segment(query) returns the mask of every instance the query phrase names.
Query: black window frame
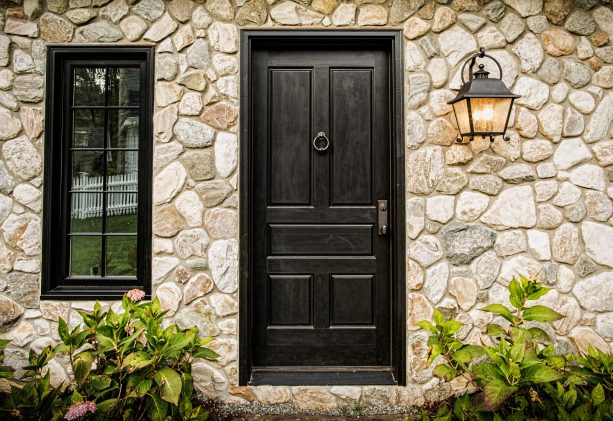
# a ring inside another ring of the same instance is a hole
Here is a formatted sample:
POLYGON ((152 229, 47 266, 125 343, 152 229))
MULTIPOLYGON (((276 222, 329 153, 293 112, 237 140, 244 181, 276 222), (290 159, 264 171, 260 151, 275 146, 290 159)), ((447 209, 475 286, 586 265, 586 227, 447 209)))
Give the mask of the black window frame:
POLYGON ((154 47, 125 45, 111 46, 69 45, 52 45, 47 47, 44 153, 42 266, 41 277, 41 299, 100 300, 120 299, 126 291, 135 288, 144 290, 147 298, 151 296, 152 189, 153 147, 154 47), (82 67, 84 63, 88 66, 113 67, 140 66, 140 96, 138 165, 137 259, 136 278, 119 276, 106 277, 68 276, 69 245, 67 240, 70 214, 69 185, 71 136, 69 124, 70 118, 72 83, 71 71, 75 67, 82 67))

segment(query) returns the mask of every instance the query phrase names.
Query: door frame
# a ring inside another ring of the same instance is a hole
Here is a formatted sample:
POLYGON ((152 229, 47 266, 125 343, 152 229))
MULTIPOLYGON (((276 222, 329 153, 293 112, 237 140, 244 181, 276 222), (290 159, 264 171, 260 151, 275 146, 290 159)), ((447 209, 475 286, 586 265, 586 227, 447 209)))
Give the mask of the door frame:
POLYGON ((296 45, 312 45, 336 43, 354 44, 361 41, 386 47, 389 53, 390 73, 390 103, 392 126, 390 130, 392 144, 390 160, 390 187, 393 204, 391 253, 391 265, 390 270, 392 295, 391 299, 392 373, 393 383, 382 383, 376 371, 360 372, 359 383, 340 372, 328 373, 316 372, 301 376, 281 371, 260 380, 257 384, 298 385, 367 384, 387 384, 404 385, 406 381, 406 332, 405 201, 405 169, 403 109, 403 65, 402 30, 370 30, 302 29, 298 30, 276 29, 251 29, 240 31, 240 167, 239 277, 239 385, 249 385, 252 377, 251 339, 253 326, 251 316, 253 307, 251 285, 253 240, 251 234, 253 208, 252 191, 252 132, 251 128, 252 112, 250 104, 251 91, 252 51, 254 45, 265 43, 288 43, 296 45))

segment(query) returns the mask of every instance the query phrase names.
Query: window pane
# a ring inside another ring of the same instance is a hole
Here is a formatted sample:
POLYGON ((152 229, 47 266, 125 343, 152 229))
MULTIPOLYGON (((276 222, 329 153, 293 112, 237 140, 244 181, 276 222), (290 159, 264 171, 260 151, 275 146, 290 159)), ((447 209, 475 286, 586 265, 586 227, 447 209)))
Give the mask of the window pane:
POLYGON ((106 232, 113 233, 136 233, 137 229, 137 219, 138 193, 111 193, 107 195, 107 209, 106 232))
POLYGON ((140 86, 140 68, 120 68, 114 67, 108 69, 109 73, 109 105, 120 106, 135 106, 139 104, 140 86))
POLYGON ((99 148, 104 146, 104 110, 94 109, 76 109, 73 114, 74 118, 73 123, 73 147, 91 148, 95 147, 99 148))
POLYGON ((102 255, 101 251, 102 244, 101 237, 97 236, 76 236, 71 238, 70 274, 73 276, 101 276, 100 268, 102 255))
POLYGON ((111 237, 107 237, 106 252, 106 276, 136 276, 137 258, 137 240, 136 236, 113 236, 111 237))
POLYGON ((87 233, 89 232, 98 233, 102 232, 103 195, 100 193, 73 193, 71 196, 71 233, 87 233))
POLYGON ((105 153, 101 151, 74 151, 72 154, 72 184, 75 189, 78 185, 80 190, 86 190, 91 191, 102 190, 102 179, 104 168, 104 159, 105 153))
POLYGON ((138 151, 112 151, 106 153, 107 157, 107 177, 108 189, 113 191, 138 190, 138 151))
POLYGON ((100 68, 88 67, 86 68, 75 68, 74 73, 74 105, 105 105, 105 82, 106 68, 100 68))
POLYGON ((119 110, 109 110, 108 115, 108 132, 110 147, 115 148, 138 148, 139 144, 139 109, 121 109, 119 110))

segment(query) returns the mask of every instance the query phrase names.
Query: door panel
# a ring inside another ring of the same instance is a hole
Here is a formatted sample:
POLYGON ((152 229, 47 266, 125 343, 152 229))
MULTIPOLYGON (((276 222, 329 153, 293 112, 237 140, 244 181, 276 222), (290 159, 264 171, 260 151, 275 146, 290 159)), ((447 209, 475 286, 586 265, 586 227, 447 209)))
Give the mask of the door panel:
POLYGON ((252 362, 254 369, 266 367, 391 367, 391 315, 390 235, 378 235, 377 218, 377 200, 390 200, 390 86, 389 53, 382 49, 359 46, 331 47, 316 49, 262 48, 252 50, 251 88, 253 221, 252 226, 253 258, 252 287, 253 294, 252 345, 252 362), (312 142, 319 132, 325 132, 331 143, 323 152, 315 151, 312 142))

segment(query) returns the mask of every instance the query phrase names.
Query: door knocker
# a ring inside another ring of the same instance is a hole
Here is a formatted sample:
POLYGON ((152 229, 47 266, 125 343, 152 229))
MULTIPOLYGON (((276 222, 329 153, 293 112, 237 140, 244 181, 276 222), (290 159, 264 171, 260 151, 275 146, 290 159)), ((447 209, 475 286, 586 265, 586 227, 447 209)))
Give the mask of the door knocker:
POLYGON ((313 146, 317 151, 322 152, 326 151, 328 148, 330 144, 330 142, 328 138, 325 133, 326 132, 319 132, 315 138, 313 140, 313 146))

